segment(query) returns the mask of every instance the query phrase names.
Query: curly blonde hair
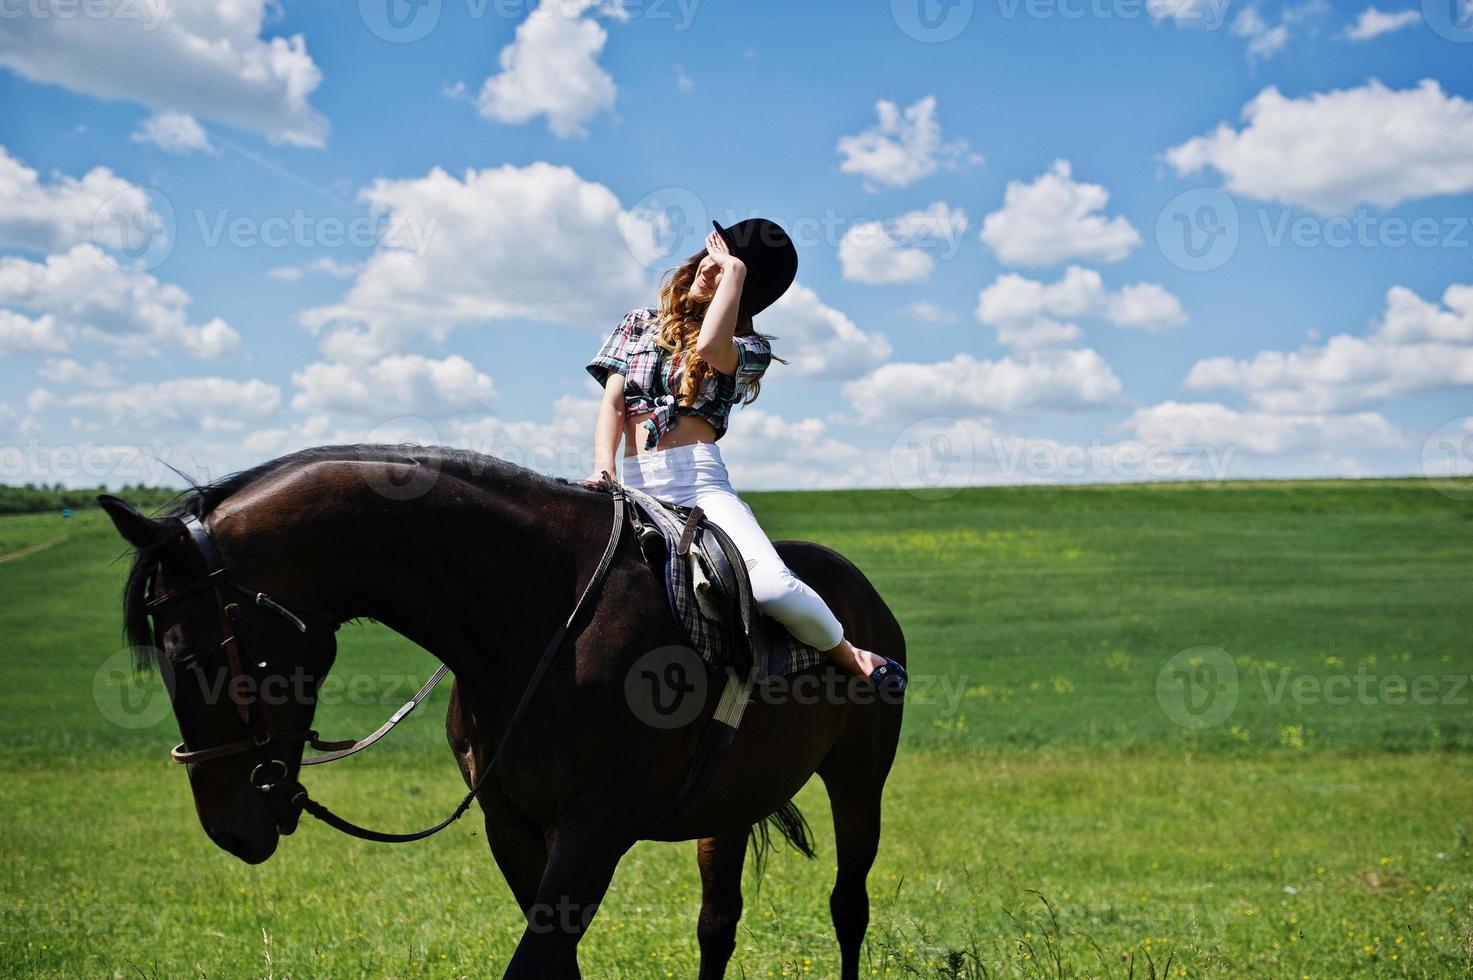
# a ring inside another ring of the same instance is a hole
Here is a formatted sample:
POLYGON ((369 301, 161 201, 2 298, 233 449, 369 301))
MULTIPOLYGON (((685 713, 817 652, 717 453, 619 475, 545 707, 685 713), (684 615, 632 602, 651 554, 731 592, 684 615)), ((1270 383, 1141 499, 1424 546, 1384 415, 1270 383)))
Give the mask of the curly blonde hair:
MULTIPOLYGON (((690 257, 680 266, 667 272, 663 278, 659 298, 657 344, 683 365, 679 386, 678 402, 687 406, 691 405, 707 379, 716 372, 695 350, 705 312, 710 303, 693 300, 690 295, 690 289, 701 261, 707 254, 704 249, 690 257)), ((753 327, 751 315, 739 311, 734 332, 736 336, 762 336, 770 341, 775 338, 757 333, 753 327)), ((752 382, 742 403, 749 404, 758 397, 761 382, 752 382)), ((773 360, 783 361, 774 355, 773 360)))

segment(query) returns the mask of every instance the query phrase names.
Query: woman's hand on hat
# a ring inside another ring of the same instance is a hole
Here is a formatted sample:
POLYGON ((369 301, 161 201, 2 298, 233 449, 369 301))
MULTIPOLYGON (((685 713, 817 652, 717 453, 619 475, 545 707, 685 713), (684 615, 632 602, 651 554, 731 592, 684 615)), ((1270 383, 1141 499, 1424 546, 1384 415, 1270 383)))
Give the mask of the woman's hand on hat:
POLYGON ((725 272, 738 267, 745 269, 745 265, 741 260, 731 253, 723 237, 714 230, 706 238, 706 251, 715 263, 725 272))

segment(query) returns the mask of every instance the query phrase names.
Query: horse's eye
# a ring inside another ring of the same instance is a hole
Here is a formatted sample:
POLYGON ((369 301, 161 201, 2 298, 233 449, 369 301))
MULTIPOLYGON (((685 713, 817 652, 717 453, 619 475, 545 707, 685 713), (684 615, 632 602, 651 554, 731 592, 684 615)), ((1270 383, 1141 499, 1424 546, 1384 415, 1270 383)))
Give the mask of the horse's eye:
POLYGON ((170 660, 176 668, 197 668, 199 664, 192 648, 187 641, 181 624, 176 623, 167 628, 164 635, 165 650, 170 660))

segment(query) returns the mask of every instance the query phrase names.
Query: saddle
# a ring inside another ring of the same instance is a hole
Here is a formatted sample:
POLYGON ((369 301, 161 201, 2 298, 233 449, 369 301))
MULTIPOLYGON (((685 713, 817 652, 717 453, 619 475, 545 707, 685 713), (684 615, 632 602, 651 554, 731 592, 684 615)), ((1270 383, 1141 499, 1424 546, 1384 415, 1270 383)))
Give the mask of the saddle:
POLYGON ((753 597, 745 562, 732 539, 697 507, 686 507, 660 500, 626 486, 631 505, 628 514, 644 556, 652 568, 662 571, 672 612, 686 633, 691 645, 712 671, 750 674, 755 682, 770 673, 789 674, 824 662, 823 654, 797 640, 781 625, 760 611, 753 597))

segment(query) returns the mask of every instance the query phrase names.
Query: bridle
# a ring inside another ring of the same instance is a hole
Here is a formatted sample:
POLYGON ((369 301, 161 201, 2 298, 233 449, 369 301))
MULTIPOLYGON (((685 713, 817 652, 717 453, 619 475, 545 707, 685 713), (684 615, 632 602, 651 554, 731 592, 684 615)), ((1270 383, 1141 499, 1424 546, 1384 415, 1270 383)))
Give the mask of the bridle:
MULTIPOLYGON (((228 674, 227 685, 238 716, 251 734, 246 738, 212 747, 190 750, 182 742, 170 752, 175 763, 197 765, 248 753, 258 753, 263 759, 246 776, 251 787, 267 796, 275 809, 284 804, 303 810, 340 831, 362 839, 394 843, 421 840, 446 828, 466 812, 487 778, 502 747, 527 708, 568 633, 609 572, 625 521, 625 497, 622 486, 606 477, 602 485, 613 496, 613 526, 599 562, 571 612, 546 645, 497 746, 465 798, 445 820, 425 830, 404 834, 385 833, 361 827, 341 818, 309 796, 304 786, 290 776, 290 766, 278 754, 281 748, 306 743, 325 754, 302 758, 300 766, 333 762, 357 753, 380 740, 419 705, 449 671, 443 663, 423 687, 376 731, 360 740, 323 741, 315 730, 278 730, 273 723, 269 704, 261 696, 246 696, 247 663, 264 669, 266 660, 255 660, 243 636, 240 603, 226 599, 230 592, 280 616, 301 633, 309 632, 309 618, 337 630, 339 623, 330 613, 300 603, 284 604, 261 592, 244 587, 229 577, 227 567, 209 532, 195 514, 181 517, 182 526, 204 563, 205 575, 195 582, 161 596, 154 595, 151 581, 143 608, 148 616, 183 601, 208 594, 217 611, 222 637, 218 645, 224 653, 228 674)), ((198 660, 192 656, 175 667, 199 667, 198 660)))
MULTIPOLYGON (((228 675, 225 687, 235 705, 236 713, 250 732, 249 738, 200 750, 188 750, 182 742, 170 752, 175 763, 197 764, 255 751, 264 751, 276 744, 307 743, 324 750, 339 750, 353 743, 321 742, 316 731, 281 731, 273 725, 269 705, 263 698, 245 696, 246 662, 264 668, 267 662, 254 660, 241 633, 241 604, 226 599, 226 592, 234 593, 278 614, 302 633, 309 632, 304 614, 331 624, 335 631, 338 623, 328 614, 296 604, 298 612, 262 593, 247 589, 228 577, 227 569, 209 533, 197 516, 190 514, 180 520, 207 569, 204 578, 159 597, 154 594, 152 581, 143 607, 150 616, 190 598, 208 592, 214 600, 222 635, 219 647, 224 653, 228 675)), ((179 668, 195 668, 201 665, 193 655, 175 665, 179 668)))

